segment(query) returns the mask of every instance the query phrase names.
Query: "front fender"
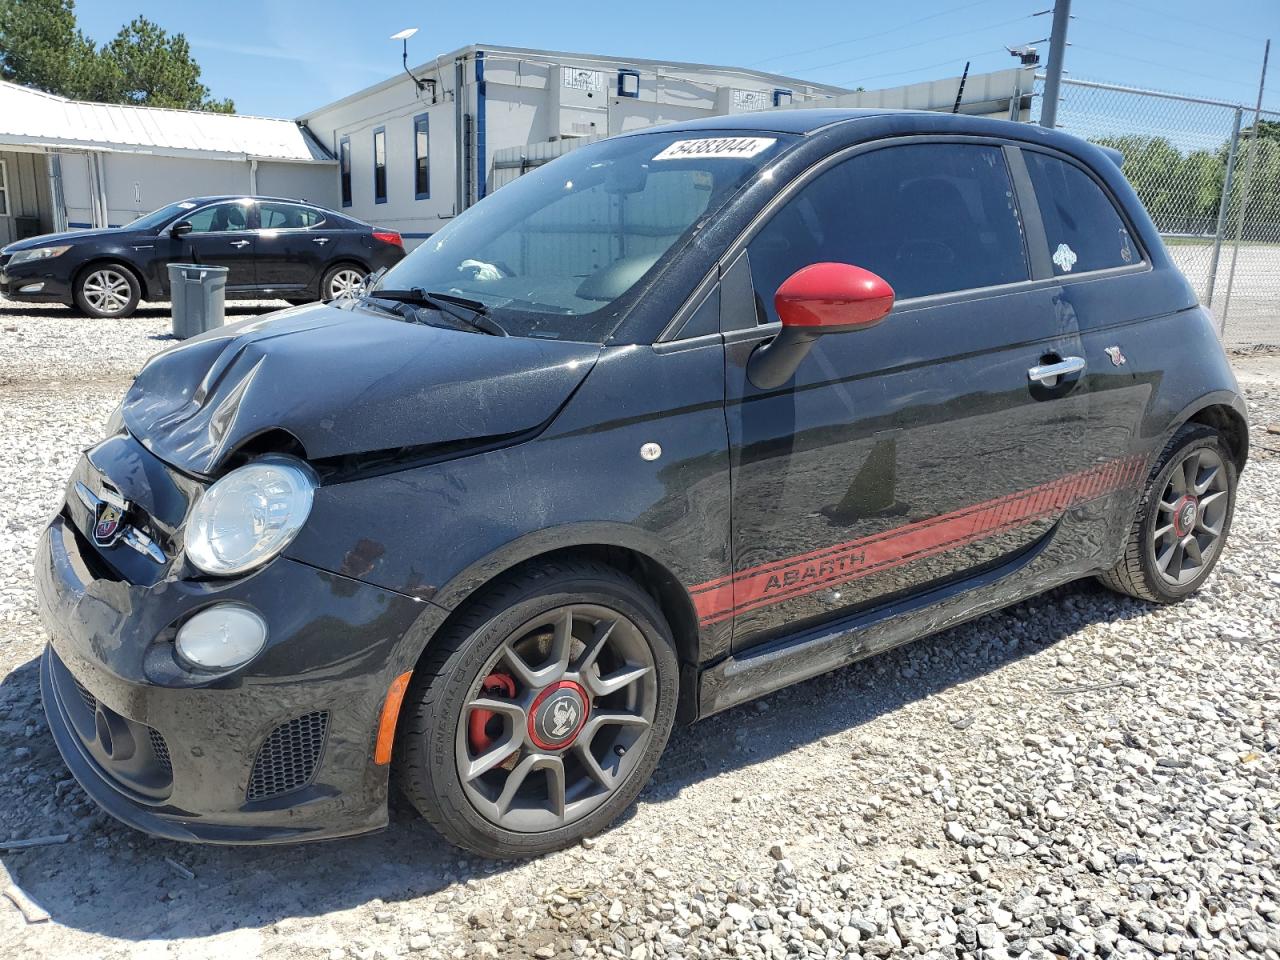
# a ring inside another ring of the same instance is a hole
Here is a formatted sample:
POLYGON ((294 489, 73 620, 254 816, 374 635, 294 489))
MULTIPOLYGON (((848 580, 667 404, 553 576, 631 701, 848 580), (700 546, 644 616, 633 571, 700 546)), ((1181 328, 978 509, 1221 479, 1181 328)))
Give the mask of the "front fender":
MULTIPOLYGON (((730 573, 729 460, 723 406, 723 347, 717 342, 675 351, 629 346, 608 349, 560 414, 541 436, 510 446, 393 473, 321 486, 307 525, 287 551, 291 558, 452 609, 499 573, 532 558, 571 547, 612 546, 635 552, 668 572, 686 590, 730 573), (662 446, 659 459, 644 460, 638 451, 649 442, 662 446)), ((727 628, 720 624, 711 650, 727 643, 727 628)), ((450 416, 445 409, 429 415, 450 416)))

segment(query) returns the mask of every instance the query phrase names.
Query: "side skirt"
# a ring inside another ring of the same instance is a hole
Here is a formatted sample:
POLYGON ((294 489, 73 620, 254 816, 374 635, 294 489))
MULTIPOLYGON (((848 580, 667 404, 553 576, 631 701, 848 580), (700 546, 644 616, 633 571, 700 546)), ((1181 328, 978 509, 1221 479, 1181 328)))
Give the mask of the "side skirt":
POLYGON ((703 669, 699 679, 699 718, 707 716, 908 642, 943 630, 1096 571, 1095 564, 1065 563, 1059 551, 1047 549, 1063 535, 1061 522, 1037 542, 999 566, 980 574, 758 646, 703 669))

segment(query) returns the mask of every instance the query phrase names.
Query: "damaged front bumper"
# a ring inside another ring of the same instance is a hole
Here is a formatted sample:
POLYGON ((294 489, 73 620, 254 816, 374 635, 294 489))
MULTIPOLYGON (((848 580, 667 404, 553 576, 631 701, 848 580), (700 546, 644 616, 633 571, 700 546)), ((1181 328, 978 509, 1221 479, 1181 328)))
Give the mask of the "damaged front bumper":
POLYGON ((387 767, 374 763, 373 748, 384 697, 393 678, 413 665, 403 662, 417 647, 402 641, 431 605, 280 557, 246 578, 217 581, 165 577, 147 585, 132 583, 111 569, 68 515, 70 505, 47 527, 38 547, 35 574, 42 615, 51 636, 40 670, 45 710, 57 746, 76 779, 107 812, 142 831, 176 840, 227 843, 260 843, 331 838, 378 829, 387 823, 387 767), (252 607, 266 620, 270 633, 266 649, 244 667, 214 678, 176 668, 171 643, 177 624, 197 610, 227 600, 252 607))

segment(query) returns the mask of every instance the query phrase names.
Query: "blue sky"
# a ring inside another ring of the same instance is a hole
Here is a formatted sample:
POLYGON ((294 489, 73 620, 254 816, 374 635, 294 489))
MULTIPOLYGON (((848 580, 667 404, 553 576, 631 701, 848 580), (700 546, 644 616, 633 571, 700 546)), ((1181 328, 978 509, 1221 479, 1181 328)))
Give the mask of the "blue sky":
MULTIPOLYGON (((821 82, 874 88, 958 75, 969 58, 974 72, 1005 68, 1015 62, 1002 48, 1047 37, 1050 17, 1031 15, 1052 5, 1052 0, 737 0, 733 3, 686 0, 611 2, 427 3, 383 0, 355 4, 338 0, 222 0, 201 3, 143 0, 126 3, 83 0, 76 6, 82 28, 99 43, 109 39, 127 19, 141 12, 167 29, 186 33, 213 94, 232 97, 241 113, 291 117, 387 77, 399 68, 399 45, 386 37, 405 26, 422 28, 409 44, 413 63, 473 42, 747 66, 821 82)), ((1266 36, 1275 40, 1265 104, 1280 110, 1280 0, 1074 0, 1067 68, 1071 75, 1253 104, 1266 36)))

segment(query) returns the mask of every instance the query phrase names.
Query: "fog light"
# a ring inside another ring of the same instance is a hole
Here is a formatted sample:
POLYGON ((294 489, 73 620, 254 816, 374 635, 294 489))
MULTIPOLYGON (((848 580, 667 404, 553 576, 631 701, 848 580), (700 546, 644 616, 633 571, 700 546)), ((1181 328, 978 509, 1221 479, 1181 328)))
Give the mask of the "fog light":
POLYGON ((264 648, 267 636, 267 627, 262 617, 248 607, 232 604, 220 604, 201 611, 183 624, 177 632, 176 649, 180 658, 190 666, 203 670, 218 671, 230 669, 248 662, 264 648))
POLYGON ((36 283, 28 284, 20 287, 18 292, 21 294, 30 294, 42 292, 44 285, 43 281, 36 283))

